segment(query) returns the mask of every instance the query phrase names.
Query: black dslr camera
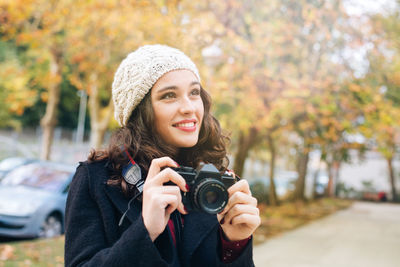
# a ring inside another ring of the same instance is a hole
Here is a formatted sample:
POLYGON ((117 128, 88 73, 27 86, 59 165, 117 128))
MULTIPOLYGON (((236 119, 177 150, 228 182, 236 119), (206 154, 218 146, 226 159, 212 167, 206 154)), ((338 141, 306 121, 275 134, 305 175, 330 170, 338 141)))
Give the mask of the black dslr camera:
POLYGON ((236 182, 235 177, 225 174, 221 174, 213 164, 202 164, 196 169, 188 167, 171 168, 180 174, 185 180, 189 188, 189 192, 182 192, 182 201, 187 211, 200 211, 212 214, 216 214, 220 212, 224 209, 228 202, 229 195, 227 189, 236 182))

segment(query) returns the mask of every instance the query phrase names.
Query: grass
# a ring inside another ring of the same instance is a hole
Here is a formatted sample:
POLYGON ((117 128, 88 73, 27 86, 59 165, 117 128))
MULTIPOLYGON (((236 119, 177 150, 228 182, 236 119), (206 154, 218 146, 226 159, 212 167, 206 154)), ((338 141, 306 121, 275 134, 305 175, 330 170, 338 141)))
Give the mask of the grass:
POLYGON ((51 266, 60 267, 64 266, 64 236, 52 239, 44 239, 29 241, 18 242, 14 242, 6 244, 0 244, 0 267, 6 267, 45 266, 51 266))
MULTIPOLYGON (((319 200, 303 203, 285 203, 277 207, 272 207, 261 204, 259 205, 262 222, 261 226, 257 229, 254 238, 255 245, 261 243, 272 237, 293 229, 309 222, 333 213, 338 210, 346 208, 350 206, 352 202, 348 200, 323 198, 319 200)), ((64 266, 64 236, 52 239, 48 239, 18 242, 14 242, 6 244, 0 244, 0 267, 15 267, 36 266, 40 267, 51 266, 64 266)))

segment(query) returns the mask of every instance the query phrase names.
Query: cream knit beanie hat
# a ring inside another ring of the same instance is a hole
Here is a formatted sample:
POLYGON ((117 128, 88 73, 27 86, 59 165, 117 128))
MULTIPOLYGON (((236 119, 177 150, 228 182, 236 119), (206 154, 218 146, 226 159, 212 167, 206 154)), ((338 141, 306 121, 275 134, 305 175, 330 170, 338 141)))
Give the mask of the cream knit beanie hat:
POLYGON ((196 76, 200 83, 200 77, 197 69, 192 60, 179 50, 165 45, 146 45, 139 48, 135 51, 131 53, 122 61, 115 74, 112 86, 112 96, 115 108, 115 118, 118 122, 120 126, 126 126, 127 122, 133 111, 161 76, 168 72, 175 70, 184 69, 192 71, 196 76))

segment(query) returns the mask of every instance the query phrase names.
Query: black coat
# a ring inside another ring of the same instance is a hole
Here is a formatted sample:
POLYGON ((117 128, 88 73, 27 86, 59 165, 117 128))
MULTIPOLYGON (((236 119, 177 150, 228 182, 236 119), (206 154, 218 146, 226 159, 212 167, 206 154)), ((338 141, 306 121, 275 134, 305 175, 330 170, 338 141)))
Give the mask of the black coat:
MULTIPOLYGON (((141 202, 137 201, 133 202, 121 226, 117 226, 122 215, 127 209, 129 199, 125 198, 119 187, 106 185, 106 181, 110 178, 106 166, 106 161, 91 163, 84 162, 79 165, 71 184, 67 202, 65 222, 66 229, 65 240, 65 266, 147 266, 173 266, 175 247, 171 241, 171 237, 167 229, 153 243, 144 225, 141 213, 141 202)), ((215 215, 209 215, 193 212, 184 216, 184 224, 181 256, 179 261, 181 266, 205 266, 209 267, 216 266, 254 266, 252 258, 252 242, 250 241, 240 256, 232 264, 223 264, 220 258, 221 253, 218 221, 215 215)))

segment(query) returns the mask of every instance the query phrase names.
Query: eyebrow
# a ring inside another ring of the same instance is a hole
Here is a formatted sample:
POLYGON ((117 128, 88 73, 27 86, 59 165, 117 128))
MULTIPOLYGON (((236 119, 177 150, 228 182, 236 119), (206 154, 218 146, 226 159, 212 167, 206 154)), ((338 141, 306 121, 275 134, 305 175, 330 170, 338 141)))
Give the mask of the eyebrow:
MULTIPOLYGON (((176 90, 179 88, 176 86, 167 86, 165 87, 164 87, 158 90, 157 93, 161 93, 168 90, 176 90)), ((197 81, 194 81, 190 83, 190 86, 196 85, 200 85, 201 84, 197 81)))

